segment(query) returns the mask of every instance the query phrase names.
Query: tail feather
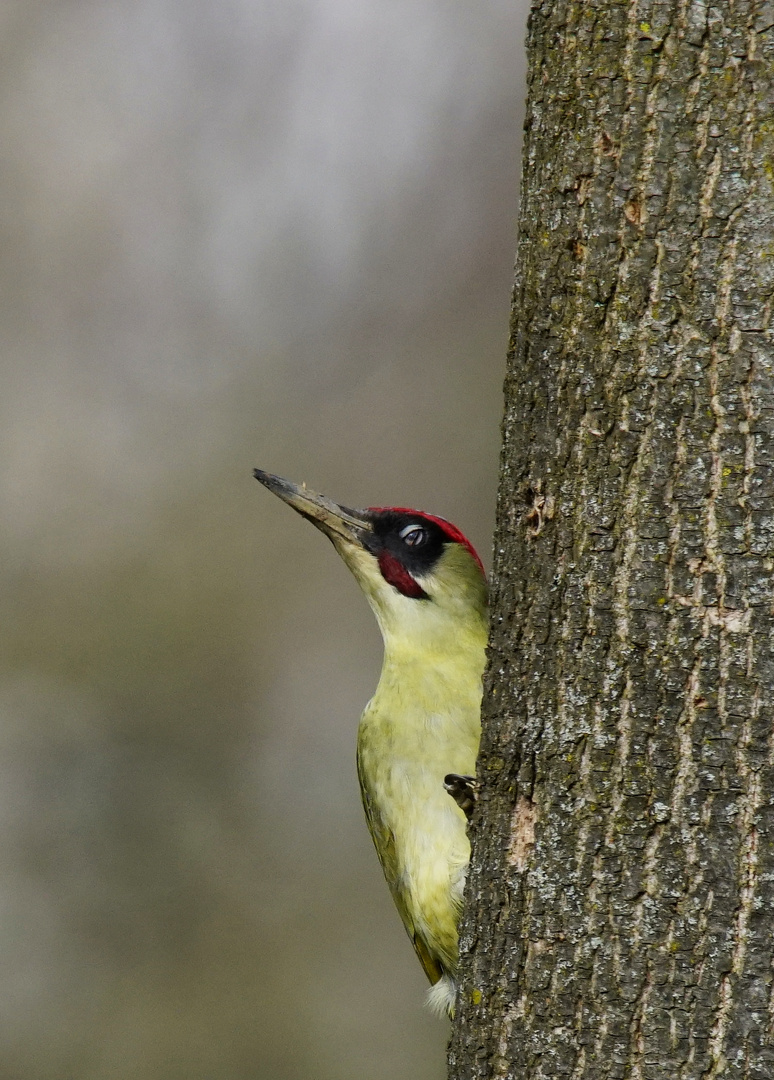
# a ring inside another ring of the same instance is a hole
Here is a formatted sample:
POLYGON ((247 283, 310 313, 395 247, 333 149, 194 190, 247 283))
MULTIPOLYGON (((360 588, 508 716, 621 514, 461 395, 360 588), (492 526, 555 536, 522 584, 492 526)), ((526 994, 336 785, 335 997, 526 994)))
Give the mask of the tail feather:
POLYGON ((432 1012, 439 1016, 447 1015, 453 1019, 454 1013, 457 985, 454 979, 449 974, 444 973, 439 980, 432 985, 427 992, 427 1005, 432 1012))

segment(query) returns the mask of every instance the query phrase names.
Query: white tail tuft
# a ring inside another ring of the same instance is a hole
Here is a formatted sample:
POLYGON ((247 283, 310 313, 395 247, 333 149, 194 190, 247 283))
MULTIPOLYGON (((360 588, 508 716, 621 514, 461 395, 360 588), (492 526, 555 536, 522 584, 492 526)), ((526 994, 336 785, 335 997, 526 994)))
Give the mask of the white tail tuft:
POLYGON ((449 974, 444 974, 427 992, 426 1002, 430 1010, 436 1015, 440 1016, 447 1015, 453 1018, 457 986, 455 981, 449 974))

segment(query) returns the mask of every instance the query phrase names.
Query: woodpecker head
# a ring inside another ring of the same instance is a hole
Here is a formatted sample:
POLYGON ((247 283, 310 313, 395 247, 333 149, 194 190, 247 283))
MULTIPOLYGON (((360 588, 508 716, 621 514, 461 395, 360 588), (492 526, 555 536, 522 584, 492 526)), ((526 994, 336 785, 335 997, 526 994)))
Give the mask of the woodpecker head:
POLYGON ((385 508, 349 509, 307 489, 257 469, 253 471, 256 478, 326 534, 355 577, 375 613, 387 646, 398 636, 401 640, 459 634, 474 623, 477 629, 483 628, 486 620, 487 586, 483 565, 471 544, 457 528, 443 518, 406 508, 385 508))

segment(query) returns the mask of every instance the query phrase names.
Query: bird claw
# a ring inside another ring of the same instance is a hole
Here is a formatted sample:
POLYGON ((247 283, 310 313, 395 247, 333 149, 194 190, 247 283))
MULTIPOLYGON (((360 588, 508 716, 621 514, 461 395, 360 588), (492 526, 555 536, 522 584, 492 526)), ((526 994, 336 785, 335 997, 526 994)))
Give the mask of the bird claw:
POLYGON ((472 820, 472 812, 478 797, 479 784, 473 776, 449 773, 444 778, 444 788, 464 812, 468 821, 472 820))

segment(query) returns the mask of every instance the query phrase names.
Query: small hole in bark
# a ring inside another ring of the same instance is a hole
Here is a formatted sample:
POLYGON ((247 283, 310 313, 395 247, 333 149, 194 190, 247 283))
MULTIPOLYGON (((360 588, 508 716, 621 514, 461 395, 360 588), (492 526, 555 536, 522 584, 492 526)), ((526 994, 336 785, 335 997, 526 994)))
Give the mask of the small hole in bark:
POLYGON ((524 500, 529 507, 523 518, 528 525, 527 533, 529 538, 536 538, 543 530, 545 523, 554 517, 555 509, 555 501, 553 496, 542 491, 542 480, 527 482, 523 489, 524 500))

